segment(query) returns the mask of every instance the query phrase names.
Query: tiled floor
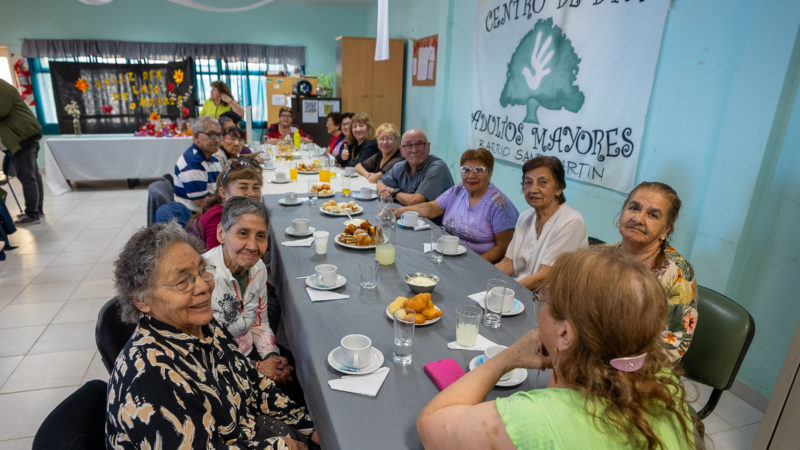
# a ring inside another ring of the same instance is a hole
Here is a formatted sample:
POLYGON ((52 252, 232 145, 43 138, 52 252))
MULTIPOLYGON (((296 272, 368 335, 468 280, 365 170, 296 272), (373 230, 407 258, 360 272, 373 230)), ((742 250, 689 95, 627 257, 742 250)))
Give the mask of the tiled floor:
MULTIPOLYGON (((100 360, 94 341, 94 326, 99 309, 113 294, 111 263, 132 232, 145 224, 146 189, 142 187, 132 190, 125 189, 124 184, 88 186, 58 197, 45 196, 45 220, 40 224, 22 228, 10 236, 12 244, 20 247, 7 253, 7 260, 0 263, 0 449, 30 449, 33 435, 44 418, 57 404, 88 379, 107 380, 108 375, 100 360)), ((731 393, 725 393, 715 411, 705 422, 708 448, 725 449, 750 449, 763 414, 731 393)), ((708 393, 689 388, 688 395, 704 400, 708 393)), ((14 216, 19 212, 10 194, 6 204, 14 216)), ((19 196, 22 190, 15 179, 11 183, 19 196)))

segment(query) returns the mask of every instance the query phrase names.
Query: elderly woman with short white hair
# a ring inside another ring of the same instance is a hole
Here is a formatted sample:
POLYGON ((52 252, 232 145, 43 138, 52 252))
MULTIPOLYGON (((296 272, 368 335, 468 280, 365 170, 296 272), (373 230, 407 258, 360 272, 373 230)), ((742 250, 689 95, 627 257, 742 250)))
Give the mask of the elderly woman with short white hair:
POLYGON ((262 376, 238 350, 238 345, 229 332, 214 319, 211 305, 215 268, 204 260, 198 250, 203 247, 174 222, 140 229, 127 242, 115 263, 114 276, 123 320, 139 325, 117 358, 109 383, 105 432, 107 448, 219 448, 226 447, 291 448, 319 442, 305 408, 294 404, 269 378, 262 376))

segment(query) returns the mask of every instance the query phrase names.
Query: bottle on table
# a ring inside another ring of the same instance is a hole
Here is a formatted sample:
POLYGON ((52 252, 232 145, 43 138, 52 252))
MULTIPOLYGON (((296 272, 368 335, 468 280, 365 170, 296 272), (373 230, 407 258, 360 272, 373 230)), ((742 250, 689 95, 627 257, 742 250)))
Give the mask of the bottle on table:
POLYGON ((396 219, 394 214, 391 209, 391 196, 385 195, 380 198, 381 205, 376 218, 376 237, 377 241, 375 259, 381 265, 389 265, 394 264, 395 260, 396 228, 396 219))

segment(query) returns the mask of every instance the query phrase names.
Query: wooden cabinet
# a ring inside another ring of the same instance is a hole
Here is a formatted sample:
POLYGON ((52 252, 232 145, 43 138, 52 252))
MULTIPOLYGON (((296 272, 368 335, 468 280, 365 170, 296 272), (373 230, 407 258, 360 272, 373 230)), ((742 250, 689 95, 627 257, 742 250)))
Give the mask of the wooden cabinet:
POLYGON ((404 39, 390 39, 390 59, 385 61, 374 61, 375 39, 358 37, 337 37, 337 92, 342 99, 342 110, 346 112, 367 112, 376 127, 383 122, 390 122, 402 128, 404 57, 404 39))

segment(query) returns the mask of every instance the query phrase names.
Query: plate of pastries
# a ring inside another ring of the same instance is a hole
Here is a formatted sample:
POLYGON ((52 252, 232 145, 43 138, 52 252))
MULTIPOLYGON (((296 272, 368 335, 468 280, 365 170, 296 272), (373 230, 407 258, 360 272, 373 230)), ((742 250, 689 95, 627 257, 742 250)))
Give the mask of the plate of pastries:
POLYGON ((319 183, 321 184, 316 184, 312 186, 311 190, 316 192, 318 198, 334 197, 334 192, 329 183, 319 183))
POLYGON ((416 326, 423 326, 430 325, 439 321, 442 315, 442 311, 432 302, 430 293, 420 293, 410 298, 399 296, 391 303, 387 306, 385 311, 387 316, 391 319, 396 310, 402 308, 406 308, 414 310, 416 314, 415 319, 416 326))
POLYGON ((346 202, 337 202, 334 200, 329 200, 321 205, 320 210, 324 214, 332 216, 343 216, 359 214, 363 212, 363 208, 354 201, 346 202))
POLYGON ((364 220, 358 225, 348 224, 340 234, 336 238, 336 243, 344 247, 355 249, 373 249, 380 240, 377 236, 376 228, 369 223, 369 221, 364 220))
POLYGON ((298 173, 303 174, 315 174, 319 173, 320 169, 320 163, 312 163, 300 162, 297 167, 298 173))

